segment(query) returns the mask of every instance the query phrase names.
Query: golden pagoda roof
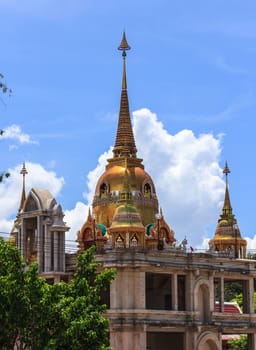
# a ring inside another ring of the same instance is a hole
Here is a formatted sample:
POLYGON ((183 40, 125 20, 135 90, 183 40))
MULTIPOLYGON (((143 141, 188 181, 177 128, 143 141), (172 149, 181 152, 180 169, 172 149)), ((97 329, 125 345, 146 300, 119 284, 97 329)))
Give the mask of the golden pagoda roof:
POLYGON ((117 49, 124 51, 122 52, 123 62, 122 83, 122 87, 120 105, 119 117, 117 130, 115 143, 113 151, 113 156, 119 158, 124 156, 127 157, 136 157, 137 150, 133 133, 130 115, 127 89, 126 74, 126 51, 130 49, 130 47, 127 42, 126 37, 124 32, 123 37, 121 43, 117 49))
POLYGON ((240 230, 237 224, 237 221, 232 211, 231 203, 230 198, 228 186, 228 175, 230 172, 227 162, 226 163, 223 172, 226 177, 226 184, 224 202, 222 210, 222 214, 220 215, 213 239, 209 241, 209 245, 214 247, 215 251, 226 251, 234 250, 234 257, 237 258, 241 255, 244 256, 247 243, 241 236, 240 230))

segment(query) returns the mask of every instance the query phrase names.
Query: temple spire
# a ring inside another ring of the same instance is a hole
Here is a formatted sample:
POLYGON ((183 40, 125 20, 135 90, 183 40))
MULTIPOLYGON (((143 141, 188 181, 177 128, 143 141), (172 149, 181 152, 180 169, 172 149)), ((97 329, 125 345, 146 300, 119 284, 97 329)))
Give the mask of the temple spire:
POLYGON ((123 63, 122 82, 122 86, 120 106, 118 125, 116 137, 115 144, 113 151, 114 158, 119 157, 136 157, 137 150, 136 148, 135 141, 132 128, 129 107, 128 96, 127 91, 126 68, 126 51, 131 49, 127 42, 125 32, 123 34, 122 40, 118 48, 118 49, 122 51, 123 63))
POLYGON ((25 178, 26 174, 28 174, 27 170, 25 166, 25 161, 23 164, 22 170, 21 168, 20 174, 24 175, 23 176, 23 180, 22 189, 21 199, 19 208, 19 212, 21 212, 23 208, 26 198, 25 185, 25 178))
POLYGON ((231 203, 229 194, 228 185, 228 175, 230 172, 227 162, 228 161, 226 161, 224 169, 223 170, 224 175, 225 173, 226 179, 226 183, 225 196, 223 208, 222 213, 223 211, 223 215, 230 216, 228 217, 233 218, 231 203))
POLYGON ((240 257, 244 258, 246 255, 246 247, 247 241, 241 237, 240 229, 237 224, 237 221, 232 211, 231 203, 229 194, 228 183, 228 175, 230 172, 227 161, 223 170, 226 178, 226 185, 224 202, 222 212, 218 221, 213 240, 209 240, 210 250, 230 252, 230 256, 234 256, 236 258, 240 257))

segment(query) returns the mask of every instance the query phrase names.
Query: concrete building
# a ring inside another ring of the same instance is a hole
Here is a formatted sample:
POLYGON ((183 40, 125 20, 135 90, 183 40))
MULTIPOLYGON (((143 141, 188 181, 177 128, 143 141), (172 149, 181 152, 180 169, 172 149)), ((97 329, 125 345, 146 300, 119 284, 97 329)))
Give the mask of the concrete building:
MULTIPOLYGON (((126 53, 130 48, 124 34, 119 48, 122 52, 123 61, 122 86, 119 117, 113 155, 108 161, 105 171, 98 180, 92 205, 92 209, 77 236, 79 253, 92 245, 96 245, 96 259, 102 263, 103 268, 115 267, 117 271, 117 277, 111 285, 107 299, 108 309, 107 316, 110 320, 110 342, 113 350, 217 350, 222 349, 222 336, 248 334, 248 350, 256 349, 256 317, 254 313, 254 285, 256 274, 255 260, 247 259, 246 250, 246 242, 242 237, 232 210, 228 187, 228 175, 229 171, 227 163, 224 170, 226 177, 226 189, 223 208, 213 239, 209 243, 209 250, 203 253, 187 249, 186 238, 178 247, 173 231, 166 221, 159 205, 153 180, 144 168, 142 159, 138 158, 130 117, 126 78, 126 53), (235 282, 240 285, 243 297, 242 313, 233 311, 225 305, 225 288, 235 282)), ((23 184, 21 204, 11 237, 21 251, 27 262, 38 261, 41 274, 52 280, 58 281, 73 274, 77 254, 64 254, 64 236, 68 228, 64 225, 62 210, 47 190, 32 189, 26 198, 23 184)), ((24 177, 26 172, 24 167, 22 171, 24 177)))

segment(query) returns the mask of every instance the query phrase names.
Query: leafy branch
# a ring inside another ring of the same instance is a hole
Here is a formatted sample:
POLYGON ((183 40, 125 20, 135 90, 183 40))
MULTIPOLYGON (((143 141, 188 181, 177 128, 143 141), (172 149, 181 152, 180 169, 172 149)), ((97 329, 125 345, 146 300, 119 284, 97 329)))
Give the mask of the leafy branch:
MULTIPOLYGON (((1 90, 3 94, 9 93, 9 97, 11 95, 12 91, 11 89, 7 87, 7 86, 3 81, 4 77, 3 74, 0 73, 0 90, 1 90)), ((6 172, 1 172, 0 175, 0 183, 2 182, 4 178, 8 178, 10 175, 10 173, 6 172)), ((4 130, 0 129, 0 136, 2 136, 4 132, 4 130)), ((1 97, 0 99, 4 105, 4 102, 1 97)))

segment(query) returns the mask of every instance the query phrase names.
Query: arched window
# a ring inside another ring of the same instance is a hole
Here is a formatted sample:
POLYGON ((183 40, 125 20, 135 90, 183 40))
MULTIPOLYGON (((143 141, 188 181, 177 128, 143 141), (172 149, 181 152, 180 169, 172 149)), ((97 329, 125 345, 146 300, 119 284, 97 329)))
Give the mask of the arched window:
POLYGON ((149 183, 146 183, 144 186, 143 192, 145 197, 150 197, 151 195, 151 187, 149 183))
POLYGON ((102 197, 106 197, 107 195, 107 187, 106 183, 102 183, 100 187, 100 195, 101 199, 102 197))

